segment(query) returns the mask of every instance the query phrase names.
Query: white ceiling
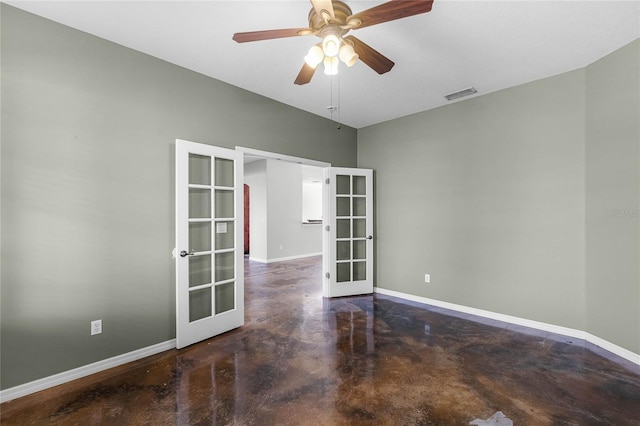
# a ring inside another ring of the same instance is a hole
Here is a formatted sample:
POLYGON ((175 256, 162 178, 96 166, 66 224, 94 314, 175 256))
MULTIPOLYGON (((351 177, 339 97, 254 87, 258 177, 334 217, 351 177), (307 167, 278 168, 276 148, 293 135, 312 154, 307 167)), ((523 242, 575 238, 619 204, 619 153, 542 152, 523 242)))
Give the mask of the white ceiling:
MULTIPOLYGON (((379 75, 360 62, 350 69, 341 64, 338 77, 327 77, 319 69, 310 84, 301 87, 293 84, 308 49, 319 40, 315 36, 299 37, 239 44, 232 40, 233 33, 269 29, 306 27, 311 4, 306 0, 284 1, 4 1, 14 6, 290 105, 324 117, 332 117, 326 106, 340 105, 332 118, 344 124, 358 128, 448 104, 443 95, 473 86, 478 90, 477 96, 583 67, 640 37, 640 1, 479 1, 435 0, 432 12, 357 30, 351 33, 396 62, 395 67, 387 74, 379 75)), ((346 0, 356 13, 384 2, 378 1, 346 0)))

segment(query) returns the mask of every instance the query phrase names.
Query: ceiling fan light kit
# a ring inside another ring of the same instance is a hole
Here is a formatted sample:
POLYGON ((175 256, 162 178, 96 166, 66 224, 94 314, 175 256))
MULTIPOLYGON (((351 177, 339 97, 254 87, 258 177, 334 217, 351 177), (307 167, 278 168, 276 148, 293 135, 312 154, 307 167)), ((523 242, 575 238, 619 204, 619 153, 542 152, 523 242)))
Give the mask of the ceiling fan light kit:
POLYGON ((310 48, 308 53, 304 58, 306 63, 311 67, 315 69, 318 64, 323 61, 324 57, 324 53, 321 45, 315 45, 310 48))
POLYGON ((334 56, 325 56, 324 61, 324 73, 327 75, 336 75, 338 71, 338 58, 334 56))
POLYGON ((316 35, 322 39, 322 43, 313 46, 304 58, 305 62, 294 83, 300 85, 306 84, 310 82, 319 63, 323 62, 325 75, 335 75, 338 71, 338 59, 351 68, 359 59, 379 74, 383 74, 391 70, 395 64, 389 59, 352 35, 346 36, 349 31, 390 21, 428 12, 432 9, 433 0, 392 0, 353 15, 350 7, 344 2, 337 0, 311 0, 312 8, 308 15, 309 28, 296 28, 235 33, 232 39, 239 43, 298 36, 316 35))
POLYGON ((352 67, 355 64, 359 57, 352 46, 346 43, 340 47, 339 53, 339 57, 348 67, 352 67))
POLYGON ((337 56, 340 48, 341 40, 338 36, 333 33, 331 33, 323 37, 322 47, 324 54, 328 57, 333 57, 337 56))

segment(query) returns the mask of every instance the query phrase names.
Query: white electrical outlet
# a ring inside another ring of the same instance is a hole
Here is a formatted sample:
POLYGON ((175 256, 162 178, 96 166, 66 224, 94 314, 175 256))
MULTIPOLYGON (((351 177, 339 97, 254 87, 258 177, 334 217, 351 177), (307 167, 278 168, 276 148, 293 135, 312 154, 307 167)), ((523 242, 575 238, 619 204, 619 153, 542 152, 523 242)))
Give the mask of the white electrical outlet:
POLYGON ((430 283, 430 274, 425 274, 425 283, 430 283))
POLYGON ((91 321, 91 335, 101 334, 102 332, 102 320, 101 319, 97 320, 91 321))

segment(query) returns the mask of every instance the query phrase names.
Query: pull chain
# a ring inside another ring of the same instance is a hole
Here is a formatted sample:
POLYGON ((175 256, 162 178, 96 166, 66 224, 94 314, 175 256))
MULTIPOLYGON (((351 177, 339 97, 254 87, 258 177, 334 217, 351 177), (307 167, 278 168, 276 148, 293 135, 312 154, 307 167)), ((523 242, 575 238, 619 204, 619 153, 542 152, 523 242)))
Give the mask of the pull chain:
POLYGON ((341 127, 340 95, 340 84, 339 75, 331 77, 331 85, 330 104, 327 108, 330 113, 330 119, 337 123, 337 128, 340 129, 341 127), (337 77, 337 100, 338 104, 336 106, 334 103, 334 81, 337 77), (337 115, 338 121, 334 120, 334 114, 337 110, 337 115))

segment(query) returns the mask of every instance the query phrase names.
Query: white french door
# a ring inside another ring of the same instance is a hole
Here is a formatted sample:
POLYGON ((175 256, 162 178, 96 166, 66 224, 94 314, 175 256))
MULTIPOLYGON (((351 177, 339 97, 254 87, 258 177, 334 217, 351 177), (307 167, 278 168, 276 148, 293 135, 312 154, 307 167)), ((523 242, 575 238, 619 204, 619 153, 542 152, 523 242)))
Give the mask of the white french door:
POLYGON ((177 348, 181 348, 241 326, 244 322, 243 199, 243 154, 238 151, 180 140, 176 140, 176 298, 177 348))
POLYGON ((325 184, 329 187, 325 189, 324 209, 325 229, 323 233, 325 250, 323 262, 323 296, 334 297, 373 293, 373 170, 353 168, 334 168, 330 167, 325 169, 325 184))

